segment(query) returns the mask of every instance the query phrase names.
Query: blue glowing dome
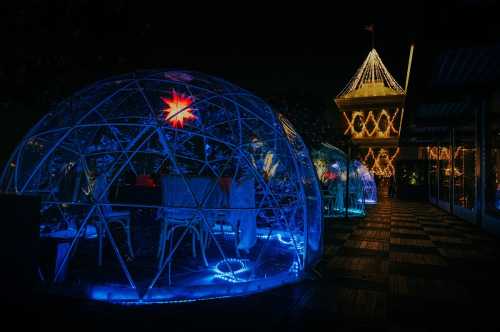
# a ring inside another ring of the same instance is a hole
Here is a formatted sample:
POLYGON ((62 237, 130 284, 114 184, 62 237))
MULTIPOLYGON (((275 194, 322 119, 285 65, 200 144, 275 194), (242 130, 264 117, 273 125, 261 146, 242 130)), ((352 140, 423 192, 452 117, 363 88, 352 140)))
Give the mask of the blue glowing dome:
POLYGON ((160 71, 130 74, 101 81, 78 92, 55 108, 36 124, 19 144, 4 169, 0 181, 1 191, 42 197, 41 249, 40 274, 48 287, 67 294, 114 302, 160 302, 183 301, 240 295, 260 291, 299 280, 321 255, 322 245, 321 195, 313 166, 302 140, 286 119, 276 113, 261 99, 246 91, 220 79, 198 73, 182 71, 160 71))
POLYGON ((339 218, 350 217, 360 217, 365 215, 365 205, 363 191, 363 185, 361 177, 358 171, 359 168, 356 162, 348 162, 348 156, 341 150, 327 143, 323 143, 320 149, 313 151, 312 155, 318 178, 320 182, 323 199, 323 212, 325 217, 339 218), (347 181, 347 173, 349 173, 349 181, 347 181), (346 171, 349 167, 349 172, 346 171))

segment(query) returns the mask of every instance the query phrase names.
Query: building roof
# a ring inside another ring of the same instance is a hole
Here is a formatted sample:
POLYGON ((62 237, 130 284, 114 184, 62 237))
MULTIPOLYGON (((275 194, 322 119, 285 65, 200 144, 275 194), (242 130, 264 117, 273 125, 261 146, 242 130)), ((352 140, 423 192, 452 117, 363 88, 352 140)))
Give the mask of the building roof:
POLYGON ((433 73, 430 85, 431 88, 451 88, 481 86, 497 82, 500 78, 500 63, 498 60, 500 56, 500 43, 489 47, 478 47, 462 48, 446 50, 437 57, 434 64, 433 73))
POLYGON ((428 68, 428 79, 425 93, 421 98, 413 114, 414 125, 406 131, 408 141, 420 144, 426 144, 441 139, 448 139, 450 126, 454 126, 455 130, 468 131, 470 134, 460 136, 462 140, 466 138, 473 138, 475 110, 482 105, 482 101, 489 101, 494 91, 498 91, 500 80, 500 43, 487 45, 446 49, 432 56, 433 65, 428 68))
POLYGON ((419 123, 433 123, 437 126, 450 121, 459 122, 466 122, 472 119, 473 111, 477 104, 477 97, 484 97, 497 87, 500 80, 500 44, 488 46, 450 49, 446 50, 435 57, 432 73, 428 88, 428 92, 425 98, 416 108, 415 116, 419 123), (473 102, 475 96, 476 102, 473 102))
POLYGON ((353 104, 376 103, 378 100, 392 102, 402 102, 405 96, 405 92, 389 72, 383 63, 377 51, 372 49, 360 67, 344 89, 340 92, 335 100, 337 104, 340 108, 353 104))

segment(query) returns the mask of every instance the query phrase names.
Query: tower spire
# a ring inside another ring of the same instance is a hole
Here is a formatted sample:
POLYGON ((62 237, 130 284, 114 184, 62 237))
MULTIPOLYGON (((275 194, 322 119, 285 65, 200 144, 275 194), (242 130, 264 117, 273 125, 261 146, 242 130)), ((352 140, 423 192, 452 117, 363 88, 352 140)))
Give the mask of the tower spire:
POLYGON ((371 34, 371 48, 374 49, 375 47, 375 30, 374 24, 369 24, 371 25, 365 26, 365 30, 369 31, 371 34))
POLYGON ((337 97, 341 102, 344 99, 349 99, 358 97, 391 96, 404 95, 405 92, 394 78, 389 72, 383 63, 379 55, 375 49, 372 49, 360 67, 344 89, 340 93, 337 97))

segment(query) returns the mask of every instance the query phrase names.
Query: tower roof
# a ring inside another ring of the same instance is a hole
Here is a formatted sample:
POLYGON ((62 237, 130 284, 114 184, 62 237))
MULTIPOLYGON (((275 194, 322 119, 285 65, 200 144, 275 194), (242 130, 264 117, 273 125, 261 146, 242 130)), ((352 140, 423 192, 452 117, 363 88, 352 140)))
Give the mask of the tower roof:
POLYGON ((341 107, 350 101, 369 98, 370 99, 381 97, 388 97, 391 99, 400 99, 405 96, 405 92, 386 68, 376 50, 372 49, 360 67, 344 89, 339 93, 336 99, 336 103, 341 107))

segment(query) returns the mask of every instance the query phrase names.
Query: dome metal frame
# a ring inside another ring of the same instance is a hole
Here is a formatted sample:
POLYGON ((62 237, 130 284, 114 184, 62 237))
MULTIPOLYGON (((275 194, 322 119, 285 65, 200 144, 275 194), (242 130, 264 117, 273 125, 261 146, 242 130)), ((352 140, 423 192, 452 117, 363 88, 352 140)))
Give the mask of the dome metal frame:
POLYGON ((262 100, 251 93, 221 79, 190 71, 164 70, 134 73, 100 81, 76 93, 42 118, 24 137, 5 166, 0 179, 0 191, 7 193, 42 196, 42 239, 68 236, 64 252, 58 254, 55 272, 46 278, 48 286, 109 302, 155 302, 184 301, 246 294, 300 280, 320 258, 322 250, 322 230, 321 197, 315 170, 302 139, 285 118, 277 114, 262 100), (153 239, 146 244, 136 237, 142 233, 155 233, 154 228, 140 231, 139 221, 152 219, 151 225, 181 212, 192 217, 181 225, 181 235, 176 238, 176 228, 166 221, 170 230, 160 234, 160 242, 169 243, 165 246, 153 239), (159 199, 151 200, 137 192, 137 184, 129 179, 149 178, 153 191, 159 192, 163 179, 170 177, 180 184, 174 190, 173 198, 186 197, 182 204, 165 203, 165 190, 159 199), (128 213, 131 225, 121 222, 125 231, 131 233, 128 243, 131 254, 127 254, 127 239, 108 223, 110 213, 128 213), (96 268, 70 261, 80 259, 76 252, 90 253, 94 248, 99 247, 99 263, 96 268), (248 183, 254 203, 235 202, 230 193, 248 183), (102 259, 113 255, 118 263, 107 276, 102 259), (145 253, 140 266, 131 249, 138 243, 145 253), (68 281, 72 266, 85 271, 68 281), (146 277, 137 276, 154 266, 158 268, 146 277), (85 279, 85 290, 74 286, 75 278, 80 282, 85 279), (128 200, 117 199, 127 187, 129 191, 128 200), (241 245, 250 231, 251 242, 247 248, 241 245), (255 226, 248 228, 241 220, 255 220, 255 226), (157 257, 156 250, 166 252, 162 260, 157 257), (103 280, 93 281, 94 275, 103 274, 103 280), (192 234, 192 255, 187 241, 192 234), (198 245, 203 258, 195 257, 198 245), (116 281, 119 273, 127 282, 116 281), (199 183, 210 183, 202 190, 199 183))

